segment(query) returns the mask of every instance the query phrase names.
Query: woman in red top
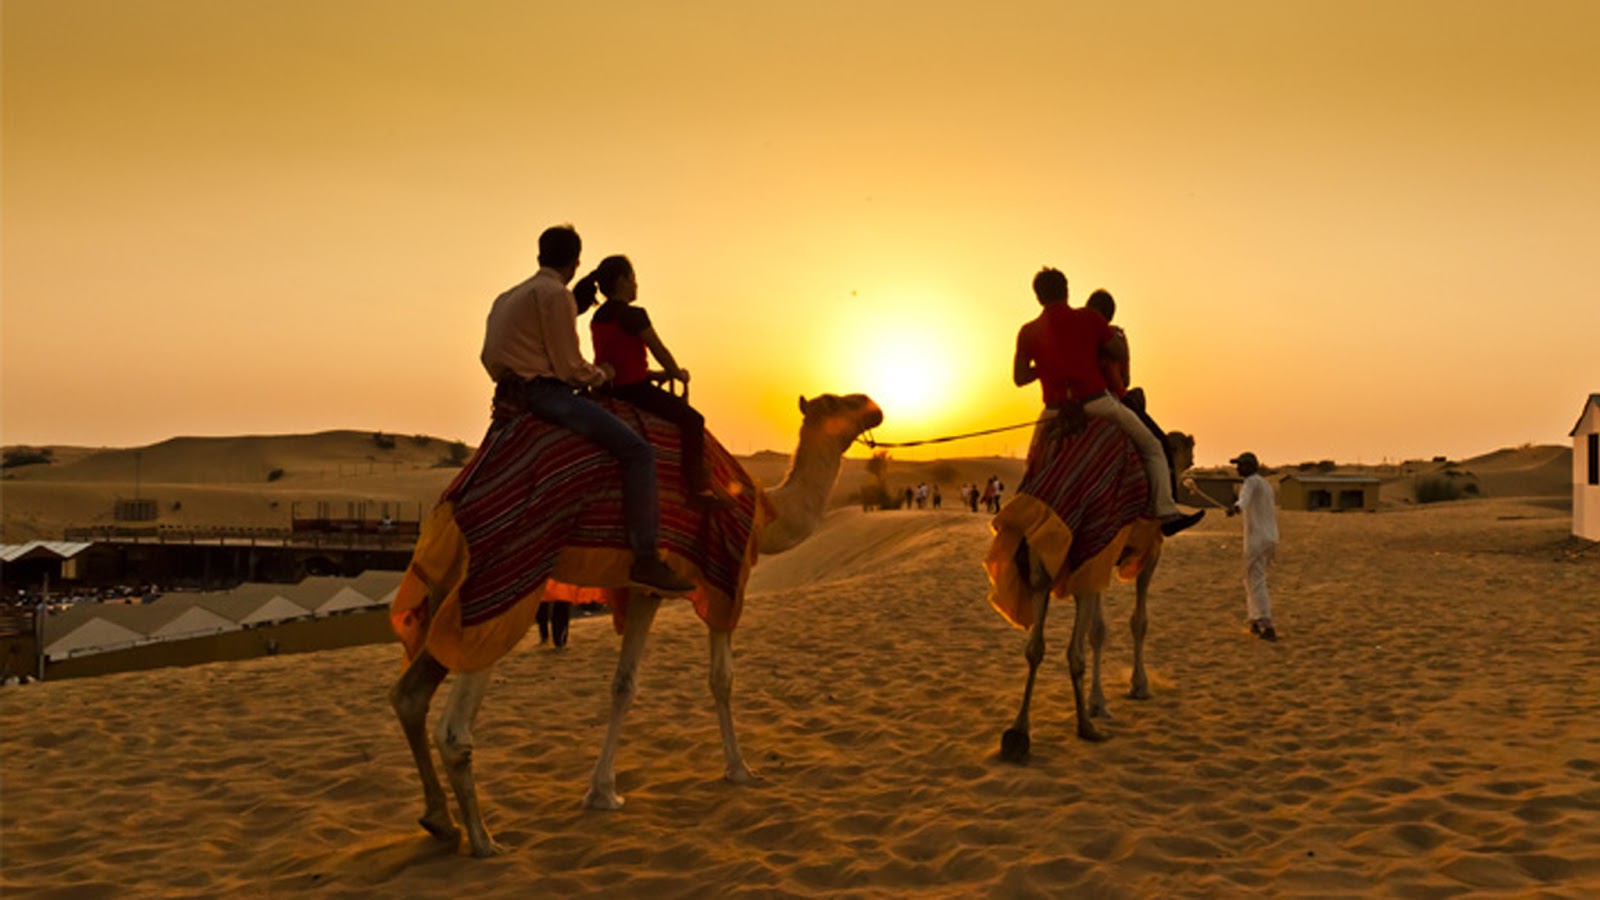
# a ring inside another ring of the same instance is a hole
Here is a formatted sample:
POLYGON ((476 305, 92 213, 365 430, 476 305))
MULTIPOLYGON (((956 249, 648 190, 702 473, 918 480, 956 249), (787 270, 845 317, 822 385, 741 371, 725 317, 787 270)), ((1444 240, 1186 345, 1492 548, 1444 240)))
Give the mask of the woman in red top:
POLYGON ((633 303, 637 297, 637 280, 631 263, 624 255, 609 256, 575 286, 574 293, 580 312, 595 304, 597 291, 607 299, 595 310, 591 330, 596 365, 609 366, 614 372, 609 393, 638 408, 668 420, 679 427, 683 444, 683 472, 691 500, 708 505, 725 505, 730 501, 712 489, 704 457, 704 418, 683 399, 658 386, 657 381, 676 380, 688 384, 690 372, 679 367, 655 331, 645 310, 633 303), (661 370, 651 371, 647 365, 650 355, 663 366, 661 370))

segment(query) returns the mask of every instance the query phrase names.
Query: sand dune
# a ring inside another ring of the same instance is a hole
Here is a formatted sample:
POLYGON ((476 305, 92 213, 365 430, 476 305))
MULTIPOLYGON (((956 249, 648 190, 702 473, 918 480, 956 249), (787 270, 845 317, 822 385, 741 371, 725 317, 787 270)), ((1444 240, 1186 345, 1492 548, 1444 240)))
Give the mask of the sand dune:
POLYGON ((985 516, 838 509, 808 544, 758 565, 736 644, 735 720, 759 783, 740 787, 721 782, 717 730, 706 686, 704 629, 685 604, 668 604, 658 619, 617 768, 626 808, 603 814, 578 807, 602 735, 618 641, 605 619, 578 620, 567 652, 527 645, 504 661, 478 722, 476 764, 489 823, 512 854, 475 861, 421 833, 415 775, 384 695, 400 664, 392 645, 0 689, 1 886, 6 896, 603 896, 660 898, 702 896, 1596 896, 1600 880, 1600 557, 1567 541, 1568 517, 1545 506, 1494 499, 1352 516, 1286 512, 1273 584, 1283 641, 1269 645, 1243 631, 1237 520, 1210 519, 1169 543, 1156 589, 1149 652, 1155 699, 1125 701, 1127 587, 1111 594, 1108 743, 1077 742, 1063 652, 1070 611, 1057 603, 1034 709, 1034 760, 1024 768, 997 762, 998 737, 1015 713, 1025 671, 1021 636, 984 605, 985 516))
MULTIPOLYGON (((293 509, 308 517, 321 502, 338 517, 363 504, 374 519, 384 503, 396 517, 415 519, 428 511, 458 469, 437 465, 449 453, 451 442, 394 435, 394 449, 379 449, 370 432, 337 431, 311 435, 177 438, 137 450, 57 447, 55 464, 24 466, 6 470, 0 489, 4 541, 60 540, 67 528, 115 525, 115 501, 138 497, 156 500, 158 519, 151 524, 181 528, 234 527, 287 529, 293 509)), ((944 461, 892 461, 889 481, 896 490, 924 481, 943 484, 946 506, 956 506, 959 483, 983 481, 994 473, 1013 486, 1022 475, 1023 460, 985 458, 944 461)), ((788 468, 788 454, 765 452, 740 458, 757 482, 771 486, 780 482, 788 468)), ((869 479, 863 458, 847 459, 835 495, 836 504, 851 504, 869 479)))
MULTIPOLYGON (((363 503, 374 517, 384 503, 399 517, 413 518, 429 509, 457 470, 437 464, 450 453, 451 441, 424 436, 392 435, 393 448, 378 447, 373 433, 347 430, 305 435, 176 438, 143 448, 103 449, 55 446, 56 463, 9 468, 0 484, 3 539, 7 542, 60 539, 66 528, 112 525, 115 500, 141 497, 157 501, 158 524, 182 528, 231 527, 286 528, 294 508, 306 515, 323 502, 338 516, 363 503)), ((1414 479, 1448 468, 1464 471, 1485 497, 1561 497, 1570 495, 1570 447, 1531 446, 1502 450, 1454 463, 1412 462, 1400 473, 1391 468, 1343 466, 1338 471, 1377 474, 1386 481, 1381 496, 1388 507, 1412 504, 1414 479)), ((941 485, 945 507, 955 508, 961 483, 981 484, 995 474, 1012 490, 1023 475, 1024 460, 997 457, 906 460, 891 457, 887 480, 893 492, 924 482, 941 485)), ((833 500, 839 506, 852 504, 871 479, 863 457, 846 459, 833 500)), ((739 458, 757 482, 771 486, 781 481, 789 465, 786 453, 762 452, 739 458)))

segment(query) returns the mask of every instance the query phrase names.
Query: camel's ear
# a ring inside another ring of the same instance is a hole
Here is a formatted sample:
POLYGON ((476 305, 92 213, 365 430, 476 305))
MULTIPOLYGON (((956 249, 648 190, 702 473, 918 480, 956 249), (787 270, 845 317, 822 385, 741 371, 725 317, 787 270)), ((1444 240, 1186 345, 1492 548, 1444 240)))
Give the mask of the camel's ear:
POLYGON ((803 395, 799 395, 799 410, 803 416, 807 414, 807 403, 806 399, 803 395))

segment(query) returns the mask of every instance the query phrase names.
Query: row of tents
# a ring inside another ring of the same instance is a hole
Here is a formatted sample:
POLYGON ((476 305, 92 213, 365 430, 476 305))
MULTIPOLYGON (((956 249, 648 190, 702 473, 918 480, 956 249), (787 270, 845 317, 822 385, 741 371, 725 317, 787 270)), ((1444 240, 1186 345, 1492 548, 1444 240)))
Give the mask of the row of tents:
POLYGON ((83 603, 45 619, 43 646, 46 659, 57 660, 171 640, 186 639, 288 622, 316 619, 389 606, 403 573, 390 571, 370 571, 355 578, 311 577, 292 585, 249 583, 225 592, 167 594, 145 604, 83 603))

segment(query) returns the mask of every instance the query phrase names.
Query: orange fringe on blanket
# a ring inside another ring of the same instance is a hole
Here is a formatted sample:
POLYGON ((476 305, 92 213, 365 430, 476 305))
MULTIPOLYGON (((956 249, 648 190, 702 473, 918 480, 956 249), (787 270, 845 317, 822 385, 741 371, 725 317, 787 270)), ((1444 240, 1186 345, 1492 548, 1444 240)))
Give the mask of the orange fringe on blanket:
MULTIPOLYGON (((454 519, 454 503, 442 502, 423 525, 416 550, 390 608, 391 622, 404 647, 407 664, 424 650, 453 672, 471 672, 491 666, 517 645, 533 625, 539 603, 549 599, 575 602, 604 601, 611 606, 616 631, 622 632, 626 610, 626 577, 632 555, 624 550, 609 548, 564 548, 556 562, 553 577, 518 600, 510 610, 475 626, 462 627, 459 591, 468 571, 468 545, 454 519), (432 613, 429 608, 430 595, 441 598, 432 613)), ((712 631, 732 632, 740 619, 746 582, 759 553, 760 538, 766 523, 775 518, 775 511, 764 493, 758 495, 754 522, 741 563, 736 590, 730 595, 709 587, 698 565, 670 551, 663 555, 674 570, 686 574, 701 587, 687 598, 712 631)))
POLYGON ((1102 592, 1108 588, 1114 575, 1124 583, 1135 579, 1144 564, 1158 556, 1162 540, 1158 520, 1142 517, 1122 527, 1106 547, 1071 571, 1065 569, 1073 538, 1071 530, 1045 502, 1026 494, 1017 494, 990 523, 995 535, 984 563, 991 585, 988 599, 991 605, 1014 626, 1025 629, 1032 627, 1032 601, 1026 574, 1016 567, 1016 552, 1024 539, 1049 572, 1057 573, 1050 593, 1057 598, 1080 592, 1102 592))

